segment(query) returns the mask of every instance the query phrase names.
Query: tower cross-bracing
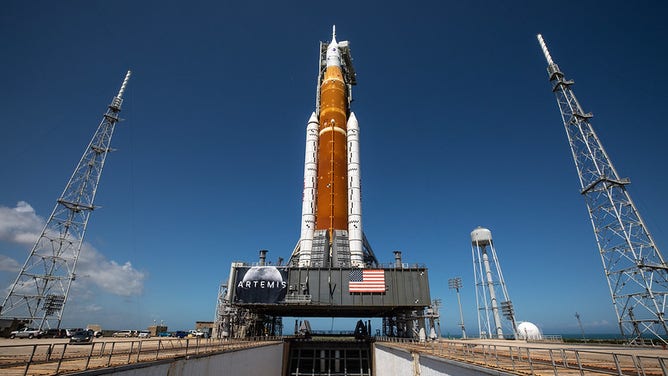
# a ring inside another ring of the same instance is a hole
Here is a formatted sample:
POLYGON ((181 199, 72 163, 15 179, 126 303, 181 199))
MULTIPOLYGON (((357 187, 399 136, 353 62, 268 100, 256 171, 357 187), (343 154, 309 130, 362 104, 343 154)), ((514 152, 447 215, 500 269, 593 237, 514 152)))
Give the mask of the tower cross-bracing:
POLYGON ((560 110, 580 182, 581 192, 585 200, 609 287, 621 334, 632 341, 639 341, 645 336, 655 337, 667 344, 668 332, 664 316, 668 294, 668 276, 666 263, 626 189, 629 179, 620 177, 603 147, 590 122, 592 115, 584 112, 571 88, 574 82, 566 79, 553 60, 542 38, 539 34, 538 40, 548 63, 548 74, 560 110))
POLYGON ((124 92, 132 72, 128 71, 117 95, 113 99, 95 133, 68 182, 61 196, 57 199, 55 207, 14 283, 10 286, 10 290, 0 309, 0 314, 4 317, 28 321, 32 325, 38 328, 59 328, 72 283, 76 277, 76 267, 90 213, 95 209, 94 200, 101 174, 110 145, 115 126, 118 121, 124 92))

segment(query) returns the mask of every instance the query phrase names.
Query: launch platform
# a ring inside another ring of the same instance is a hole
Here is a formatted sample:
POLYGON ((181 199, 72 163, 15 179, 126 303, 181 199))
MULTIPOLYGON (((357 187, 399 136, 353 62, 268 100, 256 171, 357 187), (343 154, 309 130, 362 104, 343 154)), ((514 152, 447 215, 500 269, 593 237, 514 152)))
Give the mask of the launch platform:
MULTIPOLYGON (((306 132, 301 230, 300 238, 285 265, 270 265, 266 263, 266 251, 261 251, 258 264, 232 263, 227 283, 221 286, 217 308, 215 329, 217 336, 237 338, 250 336, 282 334, 282 317, 321 317, 382 318, 384 336, 415 337, 426 332, 433 332, 438 315, 431 307, 427 268, 423 265, 411 265, 401 262, 401 252, 394 250, 394 264, 380 264, 363 230, 360 148, 360 124, 350 107, 352 100, 352 87, 357 83, 349 41, 337 41, 334 28, 331 42, 320 42, 315 108, 307 123, 306 132), (429 328, 424 322, 429 318, 429 328)), ((365 331, 368 336, 370 330, 370 322, 365 331)))
POLYGON ((427 269, 420 265, 392 267, 373 269, 374 273, 382 274, 383 293, 355 292, 355 286, 351 287, 351 281, 360 270, 355 268, 296 268, 269 266, 252 266, 240 265, 232 267, 233 285, 231 296, 232 302, 238 307, 252 310, 258 313, 275 316, 322 317, 380 317, 393 316, 399 313, 423 309, 430 304, 430 298, 427 269), (264 280, 257 278, 269 278, 264 280))

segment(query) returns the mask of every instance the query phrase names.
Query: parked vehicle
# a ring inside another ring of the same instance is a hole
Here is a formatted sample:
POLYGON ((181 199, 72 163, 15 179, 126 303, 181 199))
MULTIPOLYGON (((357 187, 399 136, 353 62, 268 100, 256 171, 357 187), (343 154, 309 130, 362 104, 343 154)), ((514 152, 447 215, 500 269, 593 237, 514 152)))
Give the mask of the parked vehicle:
POLYGON ((14 338, 40 338, 43 336, 44 332, 38 329, 32 328, 23 328, 23 329, 16 331, 12 331, 10 334, 9 338, 13 339, 14 338))
POLYGON ((206 334, 205 332, 198 330, 190 330, 188 334, 188 337, 208 338, 207 332, 206 334))
POLYGON ((187 336, 188 334, 187 332, 183 331, 174 331, 176 332, 172 333, 172 337, 183 338, 187 336))
POLYGON ((121 330, 123 331, 118 331, 112 334, 112 337, 125 337, 127 338, 132 336, 132 331, 130 330, 121 330))
POLYGON ((74 333, 73 334, 70 338, 70 339, 69 343, 74 344, 83 344, 92 343, 94 336, 94 331, 90 330, 82 330, 74 333))
POLYGON ((43 335, 43 337, 48 338, 63 338, 67 337, 67 334, 65 329, 48 329, 43 335))
POLYGON ((172 333, 165 331, 163 332, 158 333, 158 336, 161 337, 170 337, 172 333))
POLYGON ((89 330, 93 331, 95 338, 98 338, 102 336, 102 329, 101 325, 95 324, 88 324, 85 330, 89 330))
POLYGON ((141 330, 143 331, 139 331, 138 336, 138 338, 150 338, 151 336, 149 331, 141 330))
POLYGON ((75 334, 75 333, 79 331, 83 331, 85 329, 81 328, 69 328, 64 330, 66 330, 66 335, 68 338, 75 334))

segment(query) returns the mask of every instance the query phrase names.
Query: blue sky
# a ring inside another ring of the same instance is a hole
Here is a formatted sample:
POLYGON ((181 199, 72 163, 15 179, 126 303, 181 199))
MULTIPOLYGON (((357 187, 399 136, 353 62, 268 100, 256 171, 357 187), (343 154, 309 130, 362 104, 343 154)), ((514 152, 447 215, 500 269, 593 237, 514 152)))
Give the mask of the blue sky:
POLYGON ((87 233, 86 256, 64 319, 65 327, 99 323, 110 329, 140 328, 163 320, 172 329, 190 329, 196 320, 213 320, 218 289, 234 260, 256 261, 258 249, 269 249, 269 259, 288 258, 299 236, 305 128, 314 105, 319 40, 330 40, 331 25, 336 23, 338 40, 349 40, 358 77, 353 106, 360 124, 364 230, 381 262, 392 262, 392 250, 402 250, 406 262, 428 264, 432 298, 442 298, 442 332, 458 334, 456 296, 447 286, 448 277, 462 276, 465 321, 471 334, 477 328, 469 232, 479 225, 490 228, 518 320, 535 322, 547 333, 577 333, 576 310, 587 333, 616 332, 616 319, 565 134, 535 35, 542 32, 555 61, 576 84, 574 89, 585 110, 594 112, 593 124, 620 174, 632 178, 629 190, 660 248, 668 245, 666 178, 667 56, 666 3, 657 1, 601 2, 468 1, 325 3, 301 1, 273 2, 162 2, 9 1, 0 14, 0 107, 2 111, 0 149, 0 287, 4 291, 15 278, 31 247, 22 235, 39 232, 128 69, 134 70, 113 144, 118 151, 109 156, 103 175, 87 233))

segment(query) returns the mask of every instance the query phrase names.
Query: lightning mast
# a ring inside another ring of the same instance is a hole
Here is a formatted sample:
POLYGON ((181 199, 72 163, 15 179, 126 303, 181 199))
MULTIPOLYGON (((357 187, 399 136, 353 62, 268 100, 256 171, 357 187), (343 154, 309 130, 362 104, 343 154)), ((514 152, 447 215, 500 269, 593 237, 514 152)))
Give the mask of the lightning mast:
POLYGON ((575 81, 567 80, 553 60, 540 33, 537 37, 547 61, 549 78, 559 106, 581 186, 581 193, 584 197, 592 224, 622 336, 634 342, 642 341, 643 335, 652 335, 667 344, 668 332, 664 316, 668 294, 668 276, 666 263, 626 189, 626 185, 630 183, 629 178, 620 178, 590 123, 593 114, 584 112, 571 88, 575 81))
POLYGON ((28 321, 37 328, 59 328, 72 283, 76 278, 76 267, 90 213, 95 209, 94 199, 107 154, 111 150, 110 145, 115 125, 118 121, 124 92, 132 72, 128 71, 117 95, 113 99, 95 133, 56 204, 29 256, 0 308, 0 315, 28 321))

